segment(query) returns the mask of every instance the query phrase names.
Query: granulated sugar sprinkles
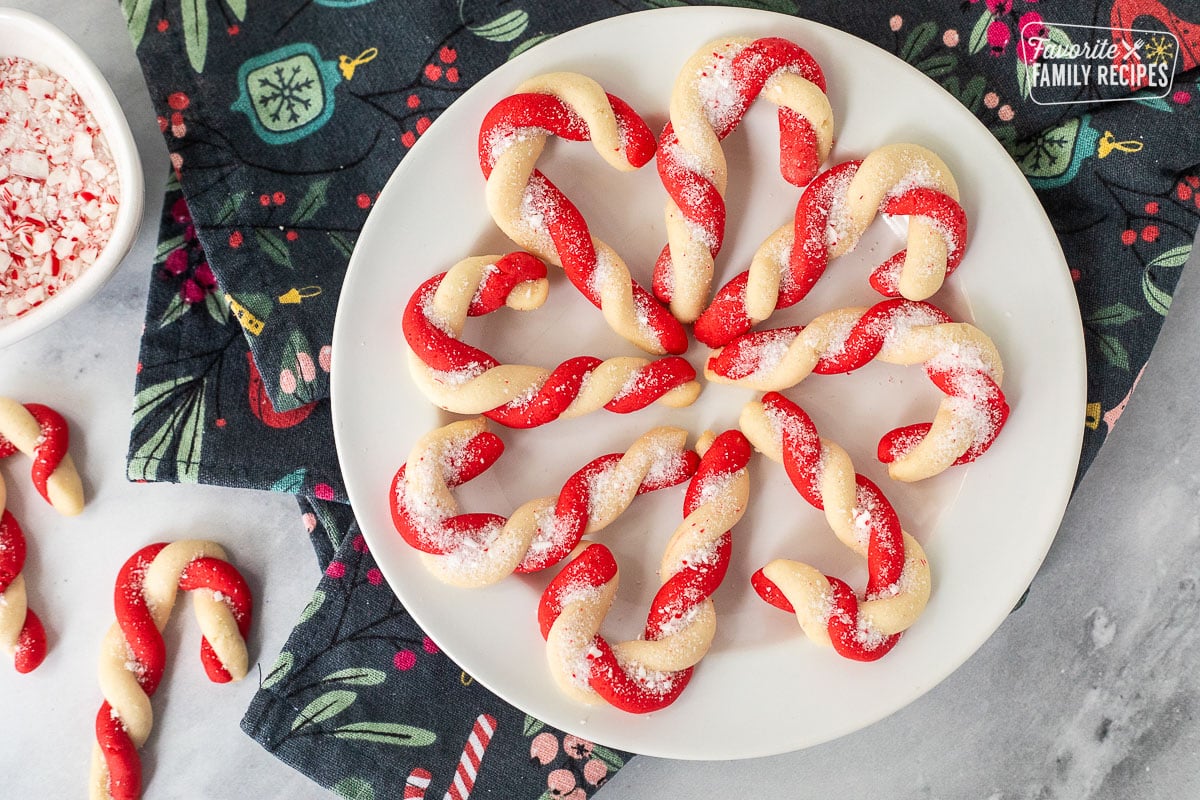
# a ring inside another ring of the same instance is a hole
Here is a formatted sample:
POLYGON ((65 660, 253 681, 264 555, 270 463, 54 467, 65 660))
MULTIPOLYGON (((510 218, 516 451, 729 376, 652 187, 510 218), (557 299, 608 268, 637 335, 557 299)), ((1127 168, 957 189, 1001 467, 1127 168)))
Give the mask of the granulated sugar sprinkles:
POLYGON ((23 58, 0 58, 0 322, 24 315, 67 286, 97 260, 113 233, 117 215, 119 186, 116 166, 96 119, 66 79, 45 67, 23 58))

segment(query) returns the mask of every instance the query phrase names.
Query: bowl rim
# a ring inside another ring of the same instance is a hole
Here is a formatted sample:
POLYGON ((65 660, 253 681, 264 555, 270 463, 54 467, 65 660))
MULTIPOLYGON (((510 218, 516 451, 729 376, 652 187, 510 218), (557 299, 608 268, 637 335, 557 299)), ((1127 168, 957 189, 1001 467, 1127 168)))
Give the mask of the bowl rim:
POLYGON ((39 62, 60 75, 78 92, 99 123, 116 166, 119 182, 119 205, 112 235, 96 261, 69 285, 23 316, 0 321, 0 349, 45 328, 82 305, 102 287, 116 270, 136 240, 141 227, 145 201, 144 178, 140 155, 125 114, 108 81, 93 61, 72 38, 56 26, 34 13, 14 8, 0 8, 0 58, 15 56, 39 62), (55 52, 42 59, 28 56, 28 47, 17 53, 4 42, 10 37, 30 34, 54 44, 55 52))

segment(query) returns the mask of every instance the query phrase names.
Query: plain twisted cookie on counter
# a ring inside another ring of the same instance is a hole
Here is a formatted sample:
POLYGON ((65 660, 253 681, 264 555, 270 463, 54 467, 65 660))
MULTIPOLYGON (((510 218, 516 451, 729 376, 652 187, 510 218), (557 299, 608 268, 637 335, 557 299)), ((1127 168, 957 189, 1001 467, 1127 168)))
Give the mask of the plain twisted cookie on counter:
MULTIPOLYGON (((85 505, 81 479, 68 452, 69 430, 66 421, 58 412, 42 404, 22 404, 12 399, 0 397, 0 460, 19 451, 32 458, 31 478, 35 489, 60 514, 71 516, 81 513, 85 505)), ((30 672, 41 664, 47 652, 46 631, 38 616, 28 606, 26 584, 23 574, 26 557, 25 535, 17 520, 7 508, 7 488, 4 478, 0 475, 0 645, 13 659, 15 668, 22 673, 30 672)))
POLYGON ((8 398, 0 397, 0 459, 19 451, 32 459, 31 479, 39 494, 61 514, 71 516, 81 513, 85 504, 82 482, 69 452, 69 429, 63 417, 51 408, 40 404, 23 404, 8 398))
POLYGON ((244 678, 250 664, 245 640, 251 623, 252 599, 247 583, 227 559, 223 549, 211 541, 185 540, 146 546, 129 558, 119 571, 114 594, 116 620, 102 641, 99 666, 100 685, 105 699, 97 713, 89 789, 91 800, 134 800, 140 796, 143 784, 142 766, 138 752, 150 734, 154 716, 150 700, 164 675, 166 654, 162 631, 167 624, 179 590, 193 592, 193 606, 202 634, 200 657, 209 679, 220 684, 244 678))

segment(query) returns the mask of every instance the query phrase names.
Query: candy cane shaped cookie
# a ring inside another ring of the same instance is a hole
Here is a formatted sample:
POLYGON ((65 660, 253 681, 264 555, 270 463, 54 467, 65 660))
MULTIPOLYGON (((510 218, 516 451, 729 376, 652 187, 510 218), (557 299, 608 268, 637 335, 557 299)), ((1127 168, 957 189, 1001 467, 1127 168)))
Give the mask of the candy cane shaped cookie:
POLYGON ((828 256, 833 259, 854 249, 867 228, 879 213, 907 217, 907 246, 885 262, 871 275, 871 284, 882 294, 920 301, 932 296, 961 261, 965 249, 966 219, 960 205, 957 185, 950 170, 935 153, 919 145, 901 143, 883 146, 865 157, 850 176, 844 195, 844 209, 836 204, 830 209, 828 224, 831 229, 828 256))
POLYGON ((450 424, 421 437, 392 481, 390 495, 393 524, 408 544, 421 552, 425 566, 440 580, 457 586, 476 587, 493 584, 514 572, 527 573, 545 569, 568 555, 584 535, 604 529, 627 509, 637 495, 685 482, 696 471, 697 456, 686 449, 686 430, 658 427, 642 435, 624 452, 597 457, 571 476, 556 496, 534 499, 517 508, 510 517, 484 513, 460 514, 452 489, 478 476, 501 456, 503 441, 486 430, 486 421, 479 418, 450 424))
POLYGON ((461 336, 467 317, 488 314, 506 305, 517 310, 530 310, 543 304, 547 291, 544 264, 528 254, 517 252, 502 256, 469 257, 419 286, 406 307, 401 325, 410 348, 410 373, 427 398, 442 409, 464 414, 481 414, 508 427, 531 428, 561 417, 577 417, 601 408, 618 413, 628 413, 658 402, 674 408, 691 404, 700 392, 693 367, 682 357, 672 356, 656 360, 628 357, 603 360, 587 356, 572 358, 550 370, 534 366, 503 364, 486 352, 463 342, 461 336))
POLYGON ((4 480, 0 475, 0 645, 13 660, 16 670, 20 673, 28 673, 40 665, 46 654, 46 638, 44 628, 39 618, 27 605, 25 582, 22 574, 26 553, 26 544, 23 532, 15 517, 6 508, 6 486, 4 480))
POLYGON ((643 120, 621 99, 606 93, 594 80, 578 74, 558 72, 535 77, 521 84, 514 95, 504 98, 488 112, 480 128, 478 154, 485 178, 488 209, 497 225, 514 241, 547 262, 562 267, 573 285, 599 310, 613 330, 649 354, 681 354, 688 348, 687 336, 681 324, 649 292, 634 281, 624 261, 609 245, 592 236, 583 215, 535 165, 550 134, 574 141, 591 141, 602 157, 617 170, 633 171, 651 160, 657 143, 643 120))
POLYGON ((706 305, 716 257, 722 247, 726 220, 725 196, 729 171, 721 144, 740 124, 751 104, 760 95, 779 107, 780 169, 785 179, 798 187, 809 183, 831 150, 833 138, 833 113, 825 93, 825 79, 820 67, 806 50, 787 40, 773 37, 754 39, 733 37, 716 40, 703 46, 685 63, 676 80, 671 99, 670 120, 659 139, 658 174, 670 196, 666 208, 668 242, 655 263, 654 292, 684 322, 694 322, 706 305))
POLYGON ((34 460, 31 475, 35 487, 44 499, 62 515, 78 515, 83 510, 84 498, 80 478, 68 451, 69 433, 67 424, 61 415, 49 407, 38 404, 22 404, 8 398, 0 397, 0 459, 19 450, 34 460))
POLYGON ((717 620, 711 596, 726 574, 731 550, 731 529, 745 513, 749 491, 747 466, 751 453, 749 442, 737 431, 726 431, 714 439, 705 436, 697 446, 704 454, 685 495, 684 520, 671 537, 660 565, 661 587, 652 601, 642 639, 611 645, 599 632, 617 591, 618 568, 610 550, 600 543, 584 543, 544 591, 538 609, 539 625, 546 642, 549 668, 560 690, 581 703, 594 704, 603 701, 630 713, 647 713, 671 705, 687 685, 694 667, 710 649, 717 620))
POLYGON ((935 154, 919 146, 901 144, 880 148, 863 160, 843 162, 822 173, 807 186, 798 203, 793 220, 772 233, 757 250, 747 271, 740 273, 716 293, 712 303, 695 323, 696 339, 712 347, 721 347, 770 317, 774 311, 792 306, 804 298, 824 273, 832 257, 851 251, 877 213, 908 217, 907 246, 876 268, 869 279, 873 288, 887 296, 921 301, 933 295, 964 258, 968 219, 957 200, 957 188, 948 169, 935 154))
POLYGON ((973 461, 989 449, 1008 417, 1009 407, 1000 386, 1003 378, 1002 361, 991 339, 971 324, 952 322, 950 317, 932 304, 896 299, 880 302, 869 308, 844 308, 822 314, 807 325, 754 332, 744 335, 710 356, 705 375, 714 382, 736 384, 764 391, 781 390, 797 384, 811 373, 833 374, 853 371, 874 359, 898 365, 923 364, 928 377, 945 395, 932 423, 922 423, 893 430, 884 436, 879 445, 879 459, 889 464, 889 475, 899 481, 917 481, 937 474, 952 466, 973 461))
POLYGON ((783 464, 793 485, 805 500, 822 511, 839 541, 867 560, 868 578, 864 599, 860 601, 847 584, 800 562, 777 558, 753 575, 752 583, 759 595, 776 607, 795 613, 804 632, 813 642, 832 647, 843 657, 863 661, 875 660, 886 654, 922 613, 930 593, 930 571, 924 551, 915 539, 903 531, 893 507, 874 483, 856 471, 847 453, 834 442, 821 438, 808 415, 799 406, 777 393, 767 393, 760 402, 746 404, 738 422, 744 434, 767 458, 783 464))
POLYGON ((174 606, 178 590, 194 591, 194 610, 202 632, 201 659, 210 680, 220 683, 243 679, 249 666, 245 638, 250 626, 252 599, 244 579, 228 562, 222 547, 208 541, 184 541, 145 546, 126 561, 119 572, 114 595, 117 622, 108 630, 101 647, 99 674, 104 699, 96 718, 96 745, 93 749, 90 789, 92 799, 132 800, 140 795, 142 784, 141 762, 137 752, 151 732, 153 716, 150 700, 164 675, 165 645, 161 633, 174 606))

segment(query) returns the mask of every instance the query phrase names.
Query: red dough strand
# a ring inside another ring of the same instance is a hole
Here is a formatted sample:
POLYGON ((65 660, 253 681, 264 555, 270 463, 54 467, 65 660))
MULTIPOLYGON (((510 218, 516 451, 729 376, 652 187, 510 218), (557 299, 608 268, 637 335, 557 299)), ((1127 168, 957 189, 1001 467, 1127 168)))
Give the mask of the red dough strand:
MULTIPOLYGON (((737 493, 728 486, 740 477, 743 482, 752 448, 739 431, 727 431, 715 439, 704 454, 684 496, 684 523, 669 543, 662 570, 663 583, 651 603, 641 640, 614 647, 597 631, 584 649, 586 663, 577 667, 587 672, 576 677, 612 706, 631 713, 648 713, 673 704, 690 680, 694 666, 708 648, 707 642, 685 657, 680 669, 661 670, 637 662, 637 654, 623 658, 619 652, 631 645, 660 644, 669 649, 671 636, 687 639, 684 632, 697 616, 712 615, 711 597, 726 575, 731 552, 732 531, 705 530, 705 520, 723 519, 731 523, 739 519, 745 508, 725 495, 737 493), (717 510, 701 508, 711 503, 717 510)), ((550 641, 556 634, 556 626, 568 605, 587 604, 590 593, 614 592, 618 569, 610 550, 602 544, 590 543, 584 545, 545 589, 538 607, 538 621, 543 637, 550 641)), ((601 607, 583 613, 602 619, 608 607, 596 601, 601 607)), ((568 631, 579 623, 567 622, 568 631)))
POLYGON ((990 340, 972 326, 953 322, 947 314, 929 303, 892 298, 865 309, 843 309, 820 316, 808 326, 796 326, 747 333, 733 340, 709 359, 707 370, 710 378, 775 391, 795 384, 811 373, 827 375, 851 372, 888 353, 888 348, 905 348, 913 338, 912 352, 919 353, 919 361, 906 361, 917 356, 902 352, 893 363, 923 363, 927 376, 945 395, 939 414, 943 422, 923 423, 895 429, 881 438, 878 455, 884 463, 896 464, 926 441, 934 450, 960 448, 957 454, 937 468, 967 463, 978 458, 990 448, 1007 420, 1010 408, 999 384, 999 359, 990 340))
MULTIPOLYGON (((439 382, 443 407, 462 412, 448 394, 474 391, 473 382, 491 383, 487 373, 502 366, 501 362, 486 352, 461 341, 454 324, 435 317, 435 297, 450 273, 441 273, 424 282, 411 297, 405 309, 402 322, 405 338, 414 355, 438 374, 428 378, 428 382, 439 382)), ((610 369, 616 364, 587 355, 566 360, 529 385, 513 387, 509 379, 495 379, 509 392, 520 396, 486 410, 470 406, 470 413, 479 413, 507 427, 530 428, 546 424, 569 412, 593 376, 607 363, 610 369)), ((677 390, 689 391, 696 376, 694 368, 682 357, 672 356, 629 366, 622 382, 613 387, 601 407, 614 413, 629 413, 645 408, 677 390)), ((466 312, 469 317, 486 315, 504 307, 511 295, 546 278, 545 264, 524 252, 513 252, 498 259, 484 274, 466 312)))
MULTIPOLYGON (((49 484, 52 476, 61 471, 77 486, 78 477, 68 457, 69 429, 65 419, 56 411, 42 404, 32 403, 21 405, 5 398, 0 413, 0 458, 5 458, 20 449, 32 457, 31 479, 39 494, 49 503, 54 505, 57 499, 52 499, 49 484), (20 441, 28 436, 26 421, 30 427, 36 423, 39 433, 30 441, 20 441), (8 425, 14 428, 10 431, 5 431, 8 425)), ((58 499, 60 512, 68 514, 78 513, 78 508, 66 508, 58 499)), ((75 504, 82 508, 82 497, 76 499, 75 504)))
MULTIPOLYGON (((796 207, 791 233, 781 239, 778 231, 755 254, 755 266, 737 275, 715 294, 713 301, 695 322, 696 339, 711 347, 724 346, 769 317, 772 311, 787 308, 803 299, 827 270, 834 247, 853 248, 862 232, 846 208, 855 178, 865 160, 854 160, 841 163, 821 173, 807 186, 796 207), (765 283, 762 275, 778 271, 778 276, 765 283), (752 275, 755 269, 762 271, 757 285, 752 275), (787 248, 780 247, 776 240, 781 240, 787 248), (786 249, 782 255, 771 251, 786 249)), ((956 198, 934 187, 919 185, 919 180, 931 180, 919 170, 908 181, 917 184, 910 187, 901 182, 891 194, 885 194, 875 212, 924 220, 944 239, 944 262, 936 266, 937 286, 960 266, 966 250, 967 216, 956 198)), ((901 297, 900 277, 908 256, 908 248, 903 248, 874 269, 869 278, 870 286, 886 297, 901 297)), ((913 300, 924 300, 925 296, 908 296, 913 300)))
POLYGON ((26 555, 26 543, 22 529, 13 515, 4 507, 4 486, 0 478, 0 601, 4 602, 0 609, 0 630, 7 641, 1 643, 10 650, 16 670, 22 674, 30 672, 39 666, 44 659, 47 649, 46 636, 43 625, 37 615, 25 605, 23 581, 20 577, 24 566, 26 555), (18 590, 10 599, 10 587, 21 580, 18 590))
MULTIPOLYGON (((881 597, 900 584, 905 566, 906 548, 899 520, 891 504, 875 484, 861 474, 854 473, 855 492, 854 503, 856 520, 865 520, 868 579, 866 597, 881 597)), ((762 397, 761 404, 779 430, 782 458, 788 477, 799 494, 814 508, 824 510, 823 485, 825 465, 821 438, 811 419, 803 409, 779 393, 771 392, 762 397)), ((826 575, 831 595, 826 621, 830 640, 836 652, 847 658, 860 661, 871 661, 880 658, 893 648, 900 638, 900 633, 885 636, 864 631, 858 616, 858 600, 852 589, 839 579, 826 575)), ((751 582, 754 589, 767 602, 785 611, 794 612, 793 605, 763 571, 759 570, 753 576, 751 582)))
MULTIPOLYGON (((527 516, 514 513, 511 519, 493 513, 461 513, 438 502, 439 489, 428 490, 439 483, 448 491, 479 476, 500 458, 504 446, 499 437, 468 421, 443 428, 416 446, 408 461, 395 473, 389 494, 392 520, 397 532, 412 548, 430 555, 452 555, 470 541, 487 550, 487 543, 503 535, 506 525, 524 530, 530 542, 541 543, 518 554, 509 571, 528 573, 542 570, 565 558, 595 522, 596 511, 607 498, 593 496, 623 475, 636 482, 633 497, 685 482, 695 473, 699 457, 692 451, 665 451, 646 463, 638 463, 632 454, 641 442, 653 442, 651 433, 637 441, 628 453, 612 453, 595 458, 568 478, 556 497, 533 502, 545 507, 542 513, 530 515, 535 530, 525 529, 527 516), (424 471, 412 482, 408 471, 416 469, 424 471)), ((651 443, 641 449, 654 450, 659 446, 651 443)))
MULTIPOLYGON (((723 245, 726 222, 724 159, 721 154, 692 152, 681 140, 676 125, 685 124, 682 108, 677 112, 676 103, 698 102, 718 143, 736 130, 753 102, 762 94, 770 78, 785 73, 803 78, 824 93, 827 85, 821 68, 806 50, 788 40, 768 36, 729 49, 717 42, 711 53, 697 54, 707 62, 698 76, 681 75, 672 104, 672 120, 664 129, 659 141, 658 172, 675 208, 668 210, 668 226, 674 213, 685 219, 691 244, 708 247, 707 267, 715 260, 723 245)), ((833 126, 825 101, 820 119, 813 120, 782 104, 781 98, 771 97, 780 106, 777 113, 780 137, 779 163, 782 176, 795 187, 807 185, 817 173, 828 151, 814 125, 833 126)), ((653 286, 656 297, 670 305, 685 323, 694 321, 696 314, 690 311, 697 299, 677 297, 676 277, 690 257, 672 250, 683 243, 675 238, 662 251, 655 265, 653 286)), ((695 58, 683 70, 692 69, 695 58)))
MULTIPOLYGON (((576 206, 539 169, 529 172, 526 196, 532 212, 553 243, 553 252, 572 284, 597 308, 605 311, 602 287, 607 267, 600 259, 588 225, 576 206)), ((485 117, 480 130, 478 145, 480 165, 485 178, 490 178, 499 158, 516 143, 527 137, 552 135, 574 141, 588 141, 594 136, 585 119, 563 100, 551 94, 526 92, 512 95, 498 102, 485 117)), ((641 286, 630 278, 627 291, 632 292, 632 302, 653 352, 679 354, 688 348, 687 336, 681 324, 641 286)), ((605 94, 615 118, 624 160, 634 168, 642 167, 653 157, 656 147, 654 136, 641 118, 621 98, 605 94)), ((527 225, 532 216, 521 221, 527 225)))
MULTIPOLYGON (((172 559, 163 566, 180 590, 206 592, 231 616, 243 644, 251 623, 252 603, 249 587, 237 570, 221 558, 202 553, 222 551, 209 543, 180 542, 173 545, 162 543, 145 546, 126 561, 119 572, 113 596, 117 622, 105 644, 120 651, 104 655, 101 661, 101 676, 108 698, 102 703, 96 718, 96 738, 99 760, 93 759, 93 786, 116 800, 133 800, 141 795, 142 771, 138 749, 149 732, 149 720, 141 720, 140 707, 155 693, 165 672, 166 648, 160 629, 169 614, 175 586, 164 596, 157 595, 162 586, 147 587, 146 577, 167 548, 176 548, 164 557, 172 559), (130 671, 137 689, 122 688, 123 680, 105 670, 114 669, 130 671), (183 551, 199 555, 179 555, 183 551), (115 690, 119 698, 107 694, 115 690)), ((205 635, 201 642, 201 660, 210 679, 221 684, 243 676, 246 664, 238 663, 236 676, 215 652, 213 643, 205 635)))

